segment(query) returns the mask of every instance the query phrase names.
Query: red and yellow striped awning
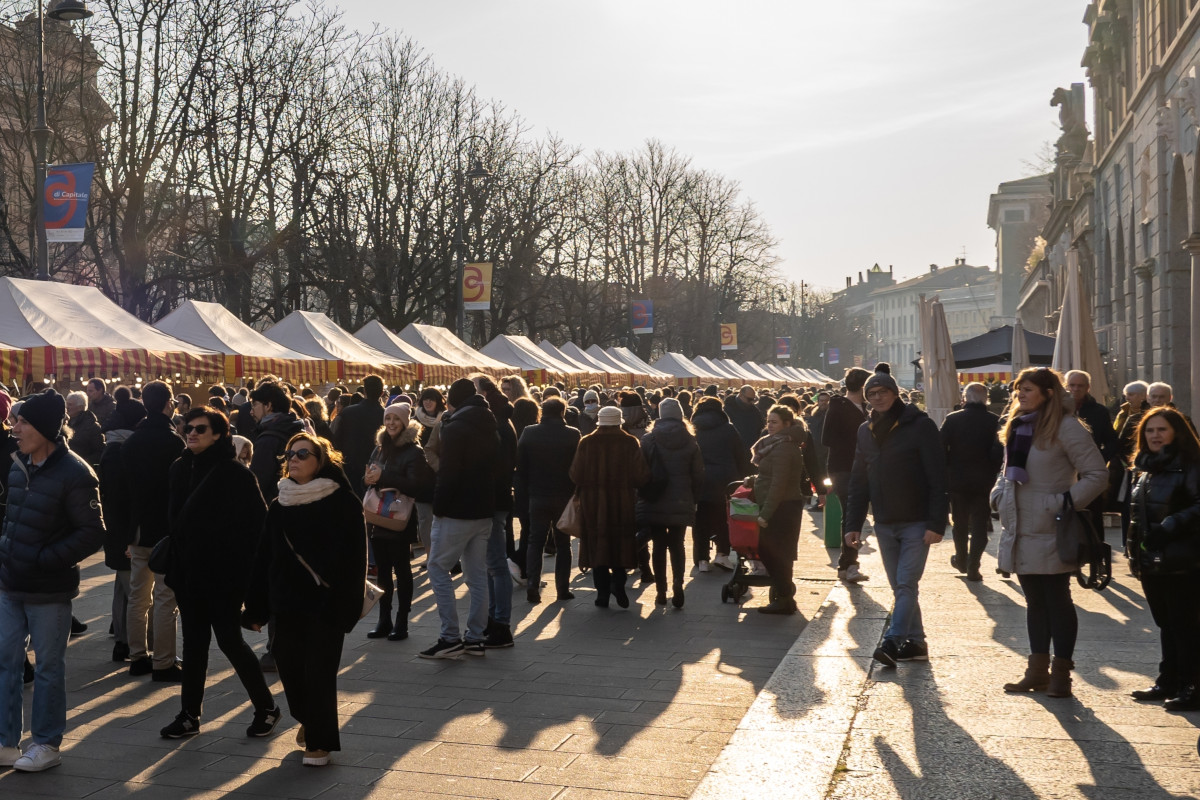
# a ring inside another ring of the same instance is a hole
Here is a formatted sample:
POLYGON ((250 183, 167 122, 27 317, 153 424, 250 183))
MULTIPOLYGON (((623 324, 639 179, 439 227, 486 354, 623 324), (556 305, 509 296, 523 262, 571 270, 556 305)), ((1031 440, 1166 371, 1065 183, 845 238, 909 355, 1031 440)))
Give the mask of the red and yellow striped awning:
POLYGON ((214 381, 221 379, 224 374, 223 356, 219 354, 201 355, 175 351, 158 351, 134 349, 94 348, 61 348, 45 346, 30 348, 26 351, 26 369, 35 380, 45 375, 59 375, 65 377, 104 377, 131 378, 136 375, 146 378, 172 378, 177 375, 186 379, 214 381))
POLYGON ((261 377, 267 375, 273 375, 294 383, 307 384, 323 384, 326 380, 327 362, 319 359, 285 359, 236 355, 225 355, 225 380, 231 382, 247 377, 261 377))
POLYGON ((21 349, 5 349, 0 349, 0 381, 9 382, 13 381, 20 382, 25 375, 26 351, 21 349))
POLYGON ((959 384, 964 385, 973 382, 987 383, 990 379, 1003 383, 1011 382, 1013 376, 1011 371, 993 371, 989 372, 959 372, 958 375, 959 384))

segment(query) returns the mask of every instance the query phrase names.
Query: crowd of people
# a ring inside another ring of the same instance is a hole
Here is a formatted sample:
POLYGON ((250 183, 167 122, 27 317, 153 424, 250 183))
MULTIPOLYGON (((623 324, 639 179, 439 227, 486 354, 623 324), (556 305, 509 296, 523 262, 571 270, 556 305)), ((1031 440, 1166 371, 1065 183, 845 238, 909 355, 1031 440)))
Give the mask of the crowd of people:
POLYGON ((919 582, 929 554, 953 516, 954 568, 977 582, 994 510, 1000 514, 999 572, 1015 573, 1026 598, 1030 652, 1026 674, 1004 690, 1070 696, 1077 621, 1069 581, 1078 566, 1055 548, 1055 520, 1066 493, 1102 525, 1105 510, 1122 511, 1126 552, 1163 634, 1163 660, 1156 685, 1134 695, 1178 710, 1199 708, 1200 603, 1193 559, 1200 516, 1200 447, 1190 420, 1173 408, 1166 384, 1129 384, 1115 421, 1091 396, 1087 373, 1029 369, 1017 376, 1003 418, 987 408, 996 391, 978 383, 965 387, 963 407, 937 426, 882 365, 847 370, 842 386, 774 394, 744 387, 684 389, 529 387, 520 376, 467 375, 447 388, 409 393, 368 375, 359 387, 335 386, 324 397, 271 377, 237 388, 214 384, 203 397, 177 394, 163 381, 109 391, 99 379, 64 397, 51 388, 16 402, 0 391, 0 455, 13 458, 0 473, 0 704, 19 709, 22 682, 34 683, 30 744, 22 751, 20 713, 0 716, 0 765, 34 773, 55 766, 66 725, 65 656, 82 561, 102 549, 113 578, 112 656, 131 676, 180 685, 180 711, 160 732, 173 740, 200 734, 210 643, 214 637, 248 695, 253 711, 246 736, 269 737, 283 715, 264 673, 278 672, 306 765, 321 766, 339 749, 336 680, 345 639, 362 615, 370 576, 380 593, 368 639, 407 640, 414 592, 413 552, 419 547, 439 616, 438 639, 418 654, 427 659, 461 658, 515 646, 511 611, 516 586, 530 604, 543 603, 543 558, 553 558, 553 602, 571 601, 573 568, 590 576, 597 608, 629 608, 629 576, 654 589, 654 605, 684 608, 687 574, 741 569, 729 541, 725 502, 736 485, 751 487, 758 508, 759 560, 749 565, 770 583, 765 615, 796 614, 793 574, 803 513, 834 493, 844 509, 837 576, 851 585, 868 579, 858 564, 868 511, 896 606, 874 658, 886 666, 929 658, 919 602, 919 582), (397 518, 364 515, 365 497, 405 497, 397 518), (267 632, 265 652, 256 658, 242 630, 267 632), (466 586, 469 603, 464 625, 456 601, 456 579, 466 586))

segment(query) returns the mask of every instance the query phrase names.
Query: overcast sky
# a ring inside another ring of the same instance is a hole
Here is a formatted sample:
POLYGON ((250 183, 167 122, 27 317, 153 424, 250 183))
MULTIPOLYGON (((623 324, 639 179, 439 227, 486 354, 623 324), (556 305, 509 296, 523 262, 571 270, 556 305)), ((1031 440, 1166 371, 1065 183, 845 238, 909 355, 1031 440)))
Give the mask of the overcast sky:
POLYGON ((439 65, 525 117, 534 133, 555 132, 586 150, 632 151, 653 137, 691 158, 695 165, 736 179, 773 229, 786 273, 794 279, 833 289, 874 263, 894 266, 899 280, 966 254, 969 264, 995 266, 994 233, 985 225, 988 199, 998 183, 1027 176, 1044 143, 1057 138, 1057 110, 1048 105, 1054 88, 1086 80, 1079 65, 1086 40, 1083 0, 722 0, 338 0, 352 26, 365 30, 376 24, 412 36, 439 65))

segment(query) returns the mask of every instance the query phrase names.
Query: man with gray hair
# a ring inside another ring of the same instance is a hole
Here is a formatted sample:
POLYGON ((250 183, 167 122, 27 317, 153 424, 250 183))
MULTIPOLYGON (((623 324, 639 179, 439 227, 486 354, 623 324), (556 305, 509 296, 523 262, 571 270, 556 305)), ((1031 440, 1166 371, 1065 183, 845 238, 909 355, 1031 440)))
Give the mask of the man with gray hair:
MULTIPOLYGON (((1091 384, 1091 374, 1081 370, 1069 370, 1064 377, 1067 390, 1074 402, 1075 415, 1090 429, 1094 441, 1109 468, 1110 484, 1118 484, 1123 473, 1123 467, 1118 459, 1119 443, 1109 411, 1090 394, 1091 384)), ((1108 492, 1103 492, 1089 507, 1095 529, 1103 537, 1104 525, 1103 513, 1108 501, 1108 492)))
MULTIPOLYGON (((1149 385, 1148 390, 1148 402, 1151 407, 1168 407, 1173 409, 1179 411, 1173 402, 1173 388, 1168 384, 1164 382, 1154 382, 1149 385)), ((1185 419, 1194 434, 1197 432, 1195 426, 1189 415, 1180 412, 1185 419)))
POLYGON ((1134 381, 1124 386, 1124 394, 1126 401, 1121 407, 1114 426, 1119 435, 1118 460, 1121 466, 1121 483, 1117 490, 1116 500, 1122 516, 1122 540, 1123 544, 1127 541, 1130 522, 1130 506, 1129 502, 1132 484, 1132 471, 1127 468, 1136 444, 1136 432, 1141 419, 1150 406, 1147 400, 1149 387, 1145 381, 1134 381))
POLYGON ((998 438, 1000 417, 987 410, 988 390, 982 383, 972 382, 964 389, 964 409, 949 414, 943 424, 940 434, 945 457, 955 553, 951 558, 952 566, 971 581, 982 581, 980 562, 988 541, 987 530, 990 515, 989 496, 1003 461, 1003 449, 998 438))
POLYGON ((88 395, 82 391, 72 391, 66 397, 66 407, 70 432, 67 446, 95 470, 105 445, 104 435, 101 431, 100 425, 96 417, 88 408, 89 404, 88 395))

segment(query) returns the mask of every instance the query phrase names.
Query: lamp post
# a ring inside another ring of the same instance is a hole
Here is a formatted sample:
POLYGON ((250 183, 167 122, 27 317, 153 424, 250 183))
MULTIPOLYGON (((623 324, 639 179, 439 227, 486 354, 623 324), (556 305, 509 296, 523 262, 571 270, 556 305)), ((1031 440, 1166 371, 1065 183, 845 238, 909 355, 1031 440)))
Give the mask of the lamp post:
MULTIPOLYGON (((42 212, 47 172, 47 151, 51 130, 47 125, 45 91, 45 33, 44 22, 46 14, 43 1, 38 0, 37 11, 37 76, 36 121, 32 132, 35 140, 35 194, 33 211, 36 222, 38 280, 49 280, 49 269, 48 248, 45 221, 42 212)), ((90 18, 93 14, 82 0, 59 0, 49 12, 51 19, 70 22, 90 18)))
MULTIPOLYGON (((461 165, 461 144, 459 154, 459 163, 455 170, 455 188, 457 204, 457 218, 455 234, 455 247, 457 263, 457 279, 458 309, 456 325, 456 335, 461 339, 465 333, 465 299, 463 288, 465 270, 464 247, 465 207, 465 195, 464 175, 461 165)), ((486 179, 491 175, 472 149, 470 157, 470 167, 465 176, 467 180, 486 179)), ((469 135, 462 144, 472 143, 476 140, 487 143, 481 135, 469 135)))

